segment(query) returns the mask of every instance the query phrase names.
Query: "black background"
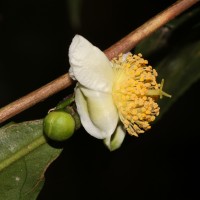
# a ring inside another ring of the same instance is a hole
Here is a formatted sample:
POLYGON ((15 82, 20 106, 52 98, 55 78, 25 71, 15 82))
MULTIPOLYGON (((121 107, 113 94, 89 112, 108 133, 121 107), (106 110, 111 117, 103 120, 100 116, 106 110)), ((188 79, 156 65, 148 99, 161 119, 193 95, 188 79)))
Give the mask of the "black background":
MULTIPOLYGON (((152 199, 157 200, 186 199, 190 200, 199 198, 199 166, 198 162, 199 156, 199 117, 200 109, 198 96, 200 84, 198 81, 175 103, 158 124, 154 125, 152 129, 138 138, 127 136, 121 148, 111 153, 105 148, 101 141, 91 137, 81 128, 64 145, 64 149, 61 155, 47 170, 45 184, 37 200, 68 199, 72 200, 89 199, 132 199, 141 200, 152 199)), ((67 72, 69 67, 68 58, 68 48, 74 35, 79 33, 101 49, 105 49, 139 26, 175 1, 169 0, 142 0, 138 1, 100 0, 82 0, 80 12, 80 27, 75 27, 70 23, 68 1, 44 0, 34 0, 24 1, 4 0, 0 6, 0 103, 1 107, 34 90, 67 72)), ((49 108, 54 107, 58 101, 73 91, 73 86, 55 95, 11 119, 17 122, 36 119, 44 117, 49 108)))

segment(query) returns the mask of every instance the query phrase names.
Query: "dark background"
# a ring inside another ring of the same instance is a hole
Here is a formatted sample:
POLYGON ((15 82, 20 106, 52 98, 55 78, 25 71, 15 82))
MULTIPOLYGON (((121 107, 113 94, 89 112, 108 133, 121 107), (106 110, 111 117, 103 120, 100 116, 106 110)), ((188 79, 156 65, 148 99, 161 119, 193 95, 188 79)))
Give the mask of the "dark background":
MULTIPOLYGON (((200 82, 197 82, 179 99, 156 125, 147 133, 138 138, 127 136, 121 148, 111 153, 105 148, 101 141, 89 136, 82 127, 64 145, 64 149, 61 155, 47 170, 45 184, 37 200, 68 199, 72 200, 89 199, 129 199, 144 200, 149 199, 160 200, 199 199, 199 166, 198 162, 199 156, 199 117, 194 116, 200 112, 199 101, 198 97, 200 82)), ((0 94, 0 103, 1 107, 34 90, 67 72, 69 67, 68 58, 68 48, 74 35, 79 33, 101 49, 105 49, 139 26, 175 1, 169 0, 112 1, 100 0, 82 0, 80 6, 79 21, 75 24, 71 21, 69 1, 43 0, 21 0, 17 1, 11 0, 0 1, 0 94)), ((17 122, 42 118, 46 115, 49 108, 53 107, 64 97, 72 92, 74 87, 71 87, 11 119, 17 122)))

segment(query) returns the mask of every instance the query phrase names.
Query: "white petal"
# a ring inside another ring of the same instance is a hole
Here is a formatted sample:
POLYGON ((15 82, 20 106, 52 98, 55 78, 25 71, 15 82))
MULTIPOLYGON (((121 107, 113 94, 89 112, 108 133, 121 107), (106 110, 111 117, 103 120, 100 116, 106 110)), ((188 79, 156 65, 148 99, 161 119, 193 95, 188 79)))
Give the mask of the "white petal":
POLYGON ((106 93, 99 92, 82 88, 77 87, 76 91, 75 92, 75 101, 77 106, 77 110, 80 116, 81 122, 86 131, 91 135, 99 139, 103 139, 111 136, 116 128, 119 119, 117 111, 114 105, 112 100, 112 96, 106 93))
POLYGON ((111 151, 113 151, 119 148, 121 145, 124 139, 126 134, 126 130, 124 128, 122 124, 118 125, 115 131, 112 136, 108 137, 109 138, 104 139, 104 143, 108 148, 111 151))
POLYGON ((94 46, 87 40, 81 36, 80 35, 76 35, 73 39, 69 49, 69 61, 71 66, 69 72, 69 73, 72 78, 77 80, 80 84, 90 89, 106 92, 111 92, 113 79, 113 73, 112 66, 110 62, 103 52, 101 50, 94 46))

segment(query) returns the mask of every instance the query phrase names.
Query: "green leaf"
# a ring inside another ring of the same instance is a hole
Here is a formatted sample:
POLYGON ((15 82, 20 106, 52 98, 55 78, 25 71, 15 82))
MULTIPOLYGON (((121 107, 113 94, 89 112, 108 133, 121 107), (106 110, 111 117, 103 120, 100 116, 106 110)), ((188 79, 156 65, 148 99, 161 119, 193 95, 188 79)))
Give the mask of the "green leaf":
POLYGON ((44 174, 49 165, 58 157, 62 150, 53 147, 49 145, 43 135, 43 120, 37 120, 35 121, 30 121, 17 124, 13 124, 5 126, 0 129, 0 199, 9 200, 19 199, 20 200, 32 200, 36 199, 44 183, 44 174))
POLYGON ((161 108, 161 115, 160 117, 166 112, 175 101, 188 90, 190 86, 197 81, 200 77, 200 39, 199 41, 193 42, 190 43, 180 49, 174 48, 174 50, 159 63, 157 70, 160 77, 164 77, 165 80, 164 89, 165 90, 172 95, 172 99, 169 99, 165 98, 161 100, 159 100, 159 104, 161 108))
POLYGON ((164 98, 158 101, 161 108, 159 118, 163 117, 162 116, 180 96, 184 94, 200 77, 200 37, 199 39, 200 31, 200 8, 195 8, 186 13, 167 24, 149 37, 141 42, 136 48, 135 51, 137 53, 141 52, 149 61, 158 72, 158 82, 164 77, 165 82, 163 90, 168 93, 172 95, 172 99, 164 98))

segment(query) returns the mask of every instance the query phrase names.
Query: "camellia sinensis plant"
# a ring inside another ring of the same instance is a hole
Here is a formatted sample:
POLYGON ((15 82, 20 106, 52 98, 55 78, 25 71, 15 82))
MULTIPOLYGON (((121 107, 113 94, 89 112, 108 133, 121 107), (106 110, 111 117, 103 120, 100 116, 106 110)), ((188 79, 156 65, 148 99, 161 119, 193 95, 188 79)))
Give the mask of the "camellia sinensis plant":
MULTIPOLYGON (((67 143, 63 142, 71 138, 81 126, 93 137, 97 138, 111 151, 118 149, 122 146, 126 134, 137 137, 146 132, 155 125, 154 121, 160 119, 165 112, 169 110, 170 106, 194 84, 200 78, 199 57, 199 49, 200 45, 199 34, 199 7, 190 10, 176 19, 171 20, 199 1, 195 0, 180 0, 133 31, 103 52, 80 35, 74 37, 69 48, 69 60, 70 66, 69 73, 66 73, 35 91, 7 105, 0 109, 0 123, 4 122, 14 116, 75 83, 73 94, 66 97, 54 108, 50 109, 45 118, 16 123, 11 121, 7 124, 3 124, 0 131, 0 199, 36 199, 44 184, 45 171, 60 154, 67 143), (174 96, 171 100, 162 97, 172 97, 163 91, 163 87, 174 96), (154 62, 153 68, 142 55, 154 62), (130 52, 134 47, 135 55, 130 52), (166 80, 165 86, 162 77, 166 80)), ((183 132, 177 131, 173 141, 177 149, 182 148, 183 154, 186 147, 179 146, 180 140, 188 141, 188 130, 191 131, 190 137, 195 139, 199 132, 191 130, 191 123, 185 124, 183 129, 182 124, 182 120, 191 116, 186 109, 186 115, 178 115, 183 132)), ((84 167, 72 167, 76 163, 72 162, 68 172, 66 165, 62 165, 63 169, 62 173, 81 170, 78 174, 85 173, 85 169, 94 164, 93 160, 84 167)), ((93 152, 93 148, 88 151, 73 155, 85 156, 83 160, 89 161, 93 152)), ((104 177, 100 178, 103 184, 112 168, 108 167, 107 171, 103 170, 104 177)), ((85 142, 81 147, 78 141, 76 148, 80 152, 85 146, 85 142)), ((167 131, 166 139, 171 142, 171 132, 167 131)), ((103 167, 99 164, 102 160, 98 160, 96 173, 103 167)), ((120 174, 121 166, 127 166, 122 163, 116 169, 120 174)), ((149 161, 148 159, 136 166, 141 166, 149 161)), ((115 186, 125 179, 117 179, 115 186)), ((135 164, 139 162, 134 158, 131 163, 135 164)), ((137 181, 136 175, 129 174, 137 181)), ((66 180, 71 184, 72 177, 66 180)), ((150 156, 154 150, 145 155, 150 156)), ((170 160, 166 166, 171 165, 170 160)), ((136 146, 132 146, 134 152, 136 146)), ((132 154, 127 159, 132 158, 132 154)), ((92 192, 88 189, 88 194, 92 192)), ((71 160, 65 160, 66 163, 71 160)))

